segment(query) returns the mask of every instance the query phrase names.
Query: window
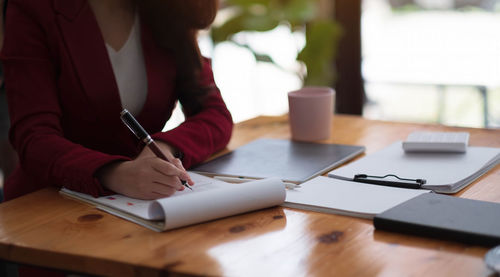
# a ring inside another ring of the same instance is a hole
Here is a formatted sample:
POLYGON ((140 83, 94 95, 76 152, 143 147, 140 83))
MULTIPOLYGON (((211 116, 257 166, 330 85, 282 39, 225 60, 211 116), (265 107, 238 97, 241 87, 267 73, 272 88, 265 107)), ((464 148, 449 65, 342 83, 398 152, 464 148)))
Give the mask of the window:
POLYGON ((451 125, 478 127, 487 126, 491 127, 500 126, 500 31, 500 0, 435 0, 429 1, 419 0, 364 0, 363 5, 362 24, 363 74, 368 101, 364 111, 366 117, 380 119, 425 122, 436 122, 451 125))

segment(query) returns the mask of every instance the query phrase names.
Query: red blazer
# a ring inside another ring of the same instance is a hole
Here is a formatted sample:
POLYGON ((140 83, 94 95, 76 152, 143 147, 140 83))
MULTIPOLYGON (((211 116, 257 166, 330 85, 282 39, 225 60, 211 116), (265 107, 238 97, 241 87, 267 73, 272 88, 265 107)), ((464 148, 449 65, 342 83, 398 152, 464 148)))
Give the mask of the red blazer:
MULTIPOLYGON (((107 192, 95 177, 97 169, 115 160, 130 160, 140 152, 142 145, 124 125, 119 118, 122 109, 116 82, 101 33, 91 9, 86 0, 10 0, 6 20, 5 42, 1 57, 5 70, 5 76, 11 122, 10 139, 19 156, 20 165, 7 181, 4 188, 6 199, 11 199, 50 185, 65 186, 71 189, 97 196, 107 192)), ((142 24, 142 42, 148 82, 148 93, 145 105, 137 119, 154 138, 169 143, 184 153, 184 164, 186 168, 202 161, 216 151, 225 147, 229 140, 233 125, 231 116, 215 86, 205 101, 201 112, 187 117, 184 123, 172 131, 160 132, 170 116, 178 98, 174 85, 176 70, 172 57, 154 44, 150 30, 142 24)), ((208 60, 205 60, 200 82, 206 85, 214 85, 213 75, 208 60)))

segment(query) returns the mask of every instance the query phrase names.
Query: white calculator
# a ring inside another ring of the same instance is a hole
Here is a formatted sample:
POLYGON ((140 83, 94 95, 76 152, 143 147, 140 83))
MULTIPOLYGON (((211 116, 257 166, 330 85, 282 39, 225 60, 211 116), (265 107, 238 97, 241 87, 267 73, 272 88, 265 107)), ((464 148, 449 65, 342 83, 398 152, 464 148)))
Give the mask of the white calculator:
POLYGON ((428 132, 419 131, 415 132, 412 132, 403 143, 403 148, 405 152, 466 152, 469 139, 469 133, 465 132, 428 132))

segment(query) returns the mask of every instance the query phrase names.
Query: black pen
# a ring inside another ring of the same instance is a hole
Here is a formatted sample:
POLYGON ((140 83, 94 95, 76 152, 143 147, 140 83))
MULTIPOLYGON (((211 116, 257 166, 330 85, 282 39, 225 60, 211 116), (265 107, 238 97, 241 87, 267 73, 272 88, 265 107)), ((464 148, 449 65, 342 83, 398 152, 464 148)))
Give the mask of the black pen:
MULTIPOLYGON (((158 146, 151 137, 146 131, 133 116, 128 110, 125 109, 120 113, 120 117, 124 124, 141 140, 148 146, 157 157, 168 162, 171 162, 163 153, 158 146)), ((186 180, 180 179, 182 185, 191 190, 193 189, 188 185, 186 180)))

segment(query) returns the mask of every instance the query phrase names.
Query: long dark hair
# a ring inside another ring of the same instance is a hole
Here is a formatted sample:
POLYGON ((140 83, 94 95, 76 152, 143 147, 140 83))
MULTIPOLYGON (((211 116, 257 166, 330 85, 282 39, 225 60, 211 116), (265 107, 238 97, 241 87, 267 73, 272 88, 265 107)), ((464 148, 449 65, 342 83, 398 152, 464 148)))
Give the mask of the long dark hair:
POLYGON ((218 6, 218 0, 137 0, 141 15, 152 31, 156 42, 163 48, 171 52, 175 58, 177 69, 177 76, 176 85, 179 95, 179 99, 185 111, 191 114, 195 113, 199 111, 204 97, 210 89, 201 85, 198 77, 202 68, 202 59, 197 41, 197 34, 200 29, 207 28, 213 21, 217 12, 218 6))

